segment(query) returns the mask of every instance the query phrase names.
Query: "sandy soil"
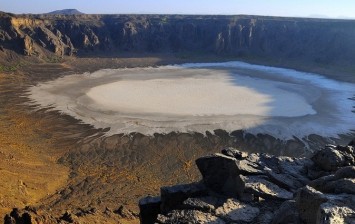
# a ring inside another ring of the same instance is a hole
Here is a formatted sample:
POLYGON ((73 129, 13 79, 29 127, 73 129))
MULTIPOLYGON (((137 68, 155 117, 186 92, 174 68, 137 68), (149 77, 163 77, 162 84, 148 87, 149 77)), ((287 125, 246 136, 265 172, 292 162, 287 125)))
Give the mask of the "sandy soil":
POLYGON ((18 207, 20 208, 30 204, 35 205, 43 198, 55 193, 57 189, 66 185, 69 173, 69 168, 57 163, 58 156, 63 152, 54 150, 55 134, 48 133, 48 120, 40 118, 39 114, 33 114, 29 116, 28 112, 16 104, 20 103, 24 100, 17 96, 17 91, 23 80, 19 77, 0 74, 0 81, 0 161, 0 217, 11 211, 11 208, 18 207), (8 88, 12 85, 18 85, 12 88, 8 88))

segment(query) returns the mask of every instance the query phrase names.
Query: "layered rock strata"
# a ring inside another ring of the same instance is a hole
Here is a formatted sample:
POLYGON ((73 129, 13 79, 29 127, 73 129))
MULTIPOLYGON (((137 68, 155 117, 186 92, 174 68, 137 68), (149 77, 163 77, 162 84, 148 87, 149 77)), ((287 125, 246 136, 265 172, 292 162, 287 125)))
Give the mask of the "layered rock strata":
POLYGON ((353 40, 355 35, 355 21, 349 20, 335 20, 247 16, 155 15, 17 15, 0 12, 0 51, 10 50, 20 54, 42 57, 46 55, 63 56, 79 55, 104 56, 122 53, 176 53, 182 57, 188 57, 208 54, 237 57, 262 58, 265 63, 276 62, 286 65, 292 61, 314 65, 323 66, 338 65, 345 69, 350 66, 355 58, 355 45, 353 40))

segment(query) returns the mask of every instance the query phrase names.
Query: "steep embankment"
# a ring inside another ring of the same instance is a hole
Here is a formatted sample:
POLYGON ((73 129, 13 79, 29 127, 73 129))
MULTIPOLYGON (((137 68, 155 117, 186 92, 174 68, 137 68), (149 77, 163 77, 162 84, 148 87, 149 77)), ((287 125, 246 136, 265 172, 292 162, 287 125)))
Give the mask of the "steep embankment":
POLYGON ((243 58, 251 60, 260 60, 264 63, 296 67, 336 67, 345 72, 350 72, 354 68, 352 63, 355 58, 355 21, 347 20, 332 20, 289 18, 250 16, 194 16, 172 15, 15 15, 2 13, 0 25, 0 51, 13 51, 20 54, 42 57, 82 55, 97 56, 111 56, 126 52, 145 53, 175 53, 181 57, 188 57, 207 54, 243 58))

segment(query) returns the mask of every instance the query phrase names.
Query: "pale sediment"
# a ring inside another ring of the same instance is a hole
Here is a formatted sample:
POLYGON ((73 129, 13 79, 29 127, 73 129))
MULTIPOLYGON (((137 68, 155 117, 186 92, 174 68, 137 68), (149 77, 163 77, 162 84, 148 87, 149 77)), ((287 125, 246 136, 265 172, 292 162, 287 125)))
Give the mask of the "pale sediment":
POLYGON ((143 68, 108 70, 102 70, 89 74, 68 76, 33 87, 30 90, 32 100, 44 107, 52 106, 56 109, 75 117, 98 128, 110 128, 109 134, 138 132, 150 135, 155 133, 184 132, 198 132, 203 133, 217 129, 222 129, 230 132, 236 130, 245 130, 254 134, 260 133, 269 134, 278 138, 285 139, 296 137, 302 138, 311 134, 315 134, 326 137, 336 137, 340 134, 350 133, 355 124, 354 114, 352 112, 352 101, 347 98, 353 97, 355 85, 331 80, 315 74, 299 72, 293 70, 254 65, 238 62, 186 64, 180 66, 164 66, 156 68, 143 68))

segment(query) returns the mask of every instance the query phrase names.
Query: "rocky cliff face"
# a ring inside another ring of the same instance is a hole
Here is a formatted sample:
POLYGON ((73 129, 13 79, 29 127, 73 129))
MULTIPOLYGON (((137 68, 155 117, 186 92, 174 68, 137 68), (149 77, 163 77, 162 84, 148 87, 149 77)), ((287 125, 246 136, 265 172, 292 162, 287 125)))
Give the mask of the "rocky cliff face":
POLYGON ((320 64, 338 64, 351 65, 355 57, 355 21, 264 17, 248 16, 191 16, 169 15, 32 15, 17 16, 2 12, 0 26, 0 44, 2 48, 26 55, 42 55, 48 53, 60 56, 67 55, 77 55, 118 54, 124 52, 180 53, 189 54, 213 54, 237 57, 266 57, 270 60, 291 60, 310 61, 320 64))

